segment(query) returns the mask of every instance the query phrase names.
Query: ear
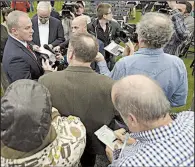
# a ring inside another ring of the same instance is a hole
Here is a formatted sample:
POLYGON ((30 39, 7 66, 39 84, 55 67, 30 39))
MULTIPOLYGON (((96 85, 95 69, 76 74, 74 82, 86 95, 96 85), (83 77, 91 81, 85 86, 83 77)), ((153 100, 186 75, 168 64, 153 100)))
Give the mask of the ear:
POLYGON ((17 29, 16 28, 12 28, 11 31, 12 34, 16 35, 17 33, 17 29))
POLYGON ((133 114, 129 113, 131 114, 128 114, 128 119, 127 117, 128 123, 131 127, 137 127, 138 122, 136 118, 133 114))
POLYGON ((75 52, 71 50, 69 56, 70 61, 71 60, 75 59, 74 53, 75 52))
POLYGON ((104 20, 106 17, 106 15, 103 15, 104 20))

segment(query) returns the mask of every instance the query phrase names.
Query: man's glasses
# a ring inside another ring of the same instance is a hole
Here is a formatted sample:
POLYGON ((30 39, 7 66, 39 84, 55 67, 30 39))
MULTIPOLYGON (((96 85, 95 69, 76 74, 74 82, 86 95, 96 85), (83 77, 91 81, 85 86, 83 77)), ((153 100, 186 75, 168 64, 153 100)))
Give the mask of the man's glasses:
POLYGON ((49 15, 48 17, 45 17, 39 16, 40 19, 49 19, 49 15))
POLYGON ((105 14, 107 15, 112 14, 112 12, 108 12, 108 13, 105 14))

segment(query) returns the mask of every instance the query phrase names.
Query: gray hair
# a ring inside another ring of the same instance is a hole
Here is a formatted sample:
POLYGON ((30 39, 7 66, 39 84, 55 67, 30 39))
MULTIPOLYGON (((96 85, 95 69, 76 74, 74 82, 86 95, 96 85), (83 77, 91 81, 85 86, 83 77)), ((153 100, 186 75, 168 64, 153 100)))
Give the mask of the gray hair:
POLYGON ((126 118, 130 113, 133 114, 140 123, 145 122, 154 121, 165 116, 170 110, 170 104, 161 88, 156 82, 149 78, 145 76, 141 75, 131 75, 120 80, 115 83, 112 88, 112 99, 115 107, 120 113, 124 119, 125 123, 127 121, 126 118))
POLYGON ((136 31, 138 35, 138 38, 142 39, 146 45, 150 48, 160 48, 164 46, 170 39, 172 35, 174 30, 173 28, 173 24, 170 18, 164 14, 159 13, 155 12, 149 12, 142 17, 141 21, 137 24, 137 28, 136 31))
POLYGON ((16 10, 14 11, 13 11, 10 13, 9 14, 7 20, 7 24, 9 32, 11 33, 11 29, 14 27, 18 27, 19 25, 19 18, 22 17, 28 17, 28 14, 24 12, 16 10))
POLYGON ((98 51, 98 46, 97 39, 93 36, 87 33, 75 33, 77 34, 73 34, 70 39, 70 43, 69 43, 72 47, 73 48, 76 59, 82 62, 90 62, 94 61, 94 60, 97 55, 98 51))
POLYGON ((37 6, 37 11, 40 10, 47 10, 51 12, 52 8, 50 2, 48 1, 40 1, 37 6))

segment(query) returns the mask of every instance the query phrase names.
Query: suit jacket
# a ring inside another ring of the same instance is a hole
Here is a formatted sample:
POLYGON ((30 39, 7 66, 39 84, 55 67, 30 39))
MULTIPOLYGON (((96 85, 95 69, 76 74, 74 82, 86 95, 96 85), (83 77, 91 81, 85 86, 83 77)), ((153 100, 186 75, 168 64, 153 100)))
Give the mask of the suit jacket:
POLYGON ((72 115, 79 117, 85 126, 87 131, 87 138, 86 151, 92 154, 105 154, 105 147, 98 139, 94 134, 94 132, 104 125, 109 125, 112 119, 116 113, 113 105, 111 99, 111 88, 114 82, 111 78, 98 74, 90 68, 86 67, 82 67, 68 66, 65 70, 61 71, 54 72, 43 76, 38 81, 47 87, 51 93, 52 101, 53 106, 58 109, 61 115, 66 116, 72 115))
POLYGON ((36 59, 30 51, 22 44, 21 43, 10 36, 8 36, 8 39, 4 50, 3 59, 3 68, 6 75, 8 79, 9 83, 11 83, 17 80, 22 79, 31 79, 35 80, 39 78, 44 72, 41 65, 39 61, 36 60, 36 59))
MULTIPOLYGON (((49 22, 49 35, 48 44, 52 44, 53 47, 57 46, 61 43, 65 41, 64 36, 64 32, 63 27, 61 21, 60 21, 57 19, 53 17, 50 17, 49 22)), ((38 29, 38 16, 32 18, 32 27, 34 31, 33 36, 33 41, 31 42, 33 45, 37 45, 40 46, 39 27, 38 29)))

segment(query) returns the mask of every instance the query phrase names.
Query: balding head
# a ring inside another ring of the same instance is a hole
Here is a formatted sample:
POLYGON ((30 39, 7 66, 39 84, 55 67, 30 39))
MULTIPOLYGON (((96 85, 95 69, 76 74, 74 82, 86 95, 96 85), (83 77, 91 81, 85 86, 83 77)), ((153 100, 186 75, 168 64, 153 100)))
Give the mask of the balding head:
POLYGON ((74 59, 80 62, 87 63, 91 63, 95 58, 98 52, 98 45, 97 41, 95 37, 87 33, 77 33, 73 35, 70 40, 68 50, 68 61, 70 64, 71 59, 74 59))
POLYGON ((170 109, 170 104, 159 85, 154 81, 147 77, 142 75, 133 75, 126 77, 115 83, 112 89, 112 100, 116 109, 118 110, 124 119, 130 114, 134 115, 136 119, 140 122, 148 122, 157 120, 164 117, 169 111, 170 109))
POLYGON ((76 17, 72 22, 72 26, 71 24, 72 30, 72 32, 73 34, 78 33, 87 33, 87 17, 85 16, 80 16, 76 17))

